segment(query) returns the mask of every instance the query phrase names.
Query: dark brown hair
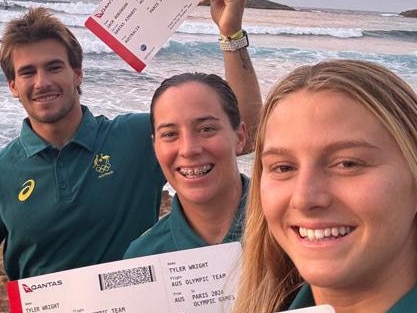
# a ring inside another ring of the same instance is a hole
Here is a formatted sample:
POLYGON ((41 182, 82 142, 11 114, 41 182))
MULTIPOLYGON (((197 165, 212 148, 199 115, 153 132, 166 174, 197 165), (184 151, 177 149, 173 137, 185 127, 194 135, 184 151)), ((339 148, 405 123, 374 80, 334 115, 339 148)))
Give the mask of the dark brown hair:
POLYGON ((152 131, 153 135, 155 133, 154 118, 154 110, 155 104, 160 96, 171 87, 179 86, 189 82, 199 82, 213 89, 217 94, 223 109, 226 114, 227 115, 233 129, 236 130, 239 126, 241 122, 237 99, 233 91, 227 82, 219 76, 214 74, 208 74, 197 72, 193 73, 184 73, 173 76, 164 80, 156 90, 154 94, 151 102, 150 115, 152 131))
MULTIPOLYGON (((12 20, 7 23, 2 39, 2 43, 0 47, 0 64, 8 82, 15 80, 15 70, 12 58, 13 51, 22 45, 33 43, 48 39, 53 39, 58 41, 65 46, 70 64, 73 69, 82 69, 83 54, 81 45, 71 31, 58 19, 52 16, 46 8, 38 7, 40 8, 31 8, 21 17, 12 20)), ((78 86, 79 94, 81 91, 78 86)))

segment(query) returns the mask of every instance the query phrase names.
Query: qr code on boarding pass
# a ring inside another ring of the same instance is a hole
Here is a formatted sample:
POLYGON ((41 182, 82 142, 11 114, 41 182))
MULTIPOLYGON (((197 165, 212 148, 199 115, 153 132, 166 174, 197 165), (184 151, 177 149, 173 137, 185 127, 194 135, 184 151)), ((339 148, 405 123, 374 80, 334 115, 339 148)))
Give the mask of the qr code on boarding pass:
POLYGON ((153 282, 156 281, 154 266, 150 265, 149 266, 145 266, 128 269, 99 274, 100 290, 106 290, 130 286, 153 282))

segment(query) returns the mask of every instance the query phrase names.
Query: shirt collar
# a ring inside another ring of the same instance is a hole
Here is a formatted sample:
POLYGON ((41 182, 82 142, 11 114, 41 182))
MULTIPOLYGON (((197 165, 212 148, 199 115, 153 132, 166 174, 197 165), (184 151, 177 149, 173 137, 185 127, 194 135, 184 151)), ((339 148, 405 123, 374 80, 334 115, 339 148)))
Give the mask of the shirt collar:
MULTIPOLYGON (((174 238, 181 238, 176 243, 178 250, 188 249, 191 246, 198 247, 207 245, 207 243, 200 237, 194 231, 189 224, 185 216, 180 202, 176 193, 172 200, 172 209, 170 219, 171 229, 175 234, 174 238)), ((245 175, 241 174, 242 186, 242 193, 237 214, 235 216, 232 224, 223 242, 239 241, 241 237, 243 229, 243 223, 245 212, 246 199, 249 183, 249 179, 245 175)))
POLYGON ((232 224, 225 238, 224 237, 224 242, 235 241, 240 241, 241 237, 243 233, 243 228, 245 216, 245 212, 247 196, 249 185, 249 178, 243 174, 241 174, 242 187, 242 191, 238 209, 238 211, 235 216, 232 224))
MULTIPOLYGON (((396 313, 411 312, 411 310, 415 308, 415 305, 417 297, 417 285, 410 290, 397 302, 386 312, 389 313, 396 313)), ((308 307, 316 305, 313 296, 312 291, 310 285, 306 284, 301 287, 301 288, 290 306, 287 310, 291 310, 308 307)))
POLYGON ((86 106, 82 106, 83 113, 83 117, 81 122, 71 142, 78 144, 82 146, 86 149, 90 151, 94 151, 94 147, 96 139, 96 135, 99 127, 97 120, 86 106))
POLYGON ((313 306, 317 305, 315 304, 312 292, 310 285, 306 284, 304 285, 303 285, 299 291, 288 309, 288 310, 292 310, 302 308, 313 306))
MULTIPOLYGON (((93 151, 96 134, 98 128, 98 124, 96 120, 92 114, 86 106, 82 106, 83 117, 79 126, 73 138, 70 142, 75 143, 83 147, 88 150, 93 151)), ((30 157, 42 151, 51 146, 51 145, 43 140, 34 132, 30 126, 29 119, 25 118, 23 121, 21 130, 20 139, 22 146, 26 153, 27 157, 30 157)))

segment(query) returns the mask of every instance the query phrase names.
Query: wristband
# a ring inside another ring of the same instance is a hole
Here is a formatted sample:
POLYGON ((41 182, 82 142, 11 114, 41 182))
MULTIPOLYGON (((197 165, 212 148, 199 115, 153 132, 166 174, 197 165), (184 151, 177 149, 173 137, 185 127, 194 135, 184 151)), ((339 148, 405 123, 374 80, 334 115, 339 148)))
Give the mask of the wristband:
POLYGON ((243 29, 240 29, 240 30, 230 36, 225 36, 221 34, 220 33, 220 38, 225 39, 233 40, 242 39, 240 38, 244 37, 244 33, 243 29))
POLYGON ((229 37, 226 37, 222 35, 220 35, 219 42, 220 49, 223 51, 235 51, 249 46, 248 36, 246 31, 242 30, 241 30, 229 37))

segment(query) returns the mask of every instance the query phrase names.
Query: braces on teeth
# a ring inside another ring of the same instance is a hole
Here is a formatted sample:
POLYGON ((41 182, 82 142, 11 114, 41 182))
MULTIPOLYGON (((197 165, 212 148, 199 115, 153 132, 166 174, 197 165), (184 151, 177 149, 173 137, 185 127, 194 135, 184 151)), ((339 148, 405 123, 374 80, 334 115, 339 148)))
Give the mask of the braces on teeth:
POLYGON ((205 173, 209 171, 211 167, 208 165, 206 165, 201 168, 191 169, 192 168, 186 169, 181 169, 180 172, 181 174, 189 176, 192 175, 200 175, 205 173))

